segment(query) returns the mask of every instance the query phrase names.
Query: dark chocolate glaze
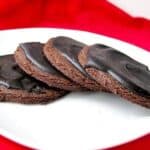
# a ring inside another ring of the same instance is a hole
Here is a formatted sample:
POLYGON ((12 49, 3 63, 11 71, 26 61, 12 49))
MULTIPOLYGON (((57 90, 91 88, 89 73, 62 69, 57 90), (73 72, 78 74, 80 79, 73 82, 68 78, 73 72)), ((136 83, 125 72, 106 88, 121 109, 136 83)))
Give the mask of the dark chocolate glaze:
POLYGON ((150 72, 148 69, 148 67, 140 63, 126 55, 110 47, 105 46, 105 45, 96 44, 94 45, 89 47, 89 50, 87 56, 87 63, 85 67, 85 68, 92 67, 93 67, 101 71, 103 71, 108 73, 111 75, 119 82, 125 87, 134 92, 135 92, 140 95, 145 96, 150 96, 150 72))
POLYGON ((78 61, 78 55, 80 51, 80 50, 86 45, 73 39, 66 37, 60 36, 52 39, 53 45, 53 47, 55 47, 68 61, 78 69, 81 73, 85 75, 85 74, 87 75, 83 68, 81 66, 79 62, 78 61))
POLYGON ((38 68, 43 71, 45 72, 59 76, 63 76, 60 72, 55 69, 47 60, 44 55, 42 51, 44 46, 45 45, 39 42, 32 42, 30 43, 23 43, 18 46, 24 51, 24 52, 28 60, 38 68))
POLYGON ((39 93, 46 89, 49 89, 49 87, 45 84, 32 78, 24 73, 18 66, 15 61, 13 57, 13 55, 8 55, 4 56, 0 56, 0 87, 2 86, 10 89, 14 89, 27 90, 29 92, 35 92, 39 93))

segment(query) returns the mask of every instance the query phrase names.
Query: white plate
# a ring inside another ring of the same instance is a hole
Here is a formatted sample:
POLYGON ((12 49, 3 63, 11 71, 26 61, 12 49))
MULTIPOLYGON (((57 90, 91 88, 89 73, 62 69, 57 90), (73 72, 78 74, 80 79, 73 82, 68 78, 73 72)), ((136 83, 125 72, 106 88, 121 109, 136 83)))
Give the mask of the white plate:
MULTIPOLYGON (((83 93, 72 93, 65 97, 51 104, 45 105, 28 106, 16 104, 8 104, 0 103, 0 133, 18 142, 35 148, 47 150, 51 149, 56 150, 64 149, 67 150, 85 150, 109 147, 127 142, 150 132, 150 110, 144 108, 135 104, 133 104, 117 96, 110 94, 100 93, 85 92, 83 93)), ((150 67, 150 53, 139 48, 123 42, 107 37, 87 32, 71 30, 55 29, 45 29, 37 28, 35 29, 24 29, 16 30, 0 31, 0 55, 4 54, 13 53, 17 46, 20 42, 37 41, 46 42, 51 37, 61 35, 65 35, 89 44, 98 43, 103 43, 118 49, 150 67)))

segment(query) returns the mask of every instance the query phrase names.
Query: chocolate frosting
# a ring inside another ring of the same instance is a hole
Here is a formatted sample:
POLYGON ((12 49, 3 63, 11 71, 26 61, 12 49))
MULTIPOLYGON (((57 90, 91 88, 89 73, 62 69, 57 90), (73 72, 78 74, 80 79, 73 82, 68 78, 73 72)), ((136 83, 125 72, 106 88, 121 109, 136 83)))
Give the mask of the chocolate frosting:
POLYGON ((15 89, 26 90, 30 92, 37 92, 39 93, 43 91, 41 90, 48 89, 49 89, 49 87, 41 82, 34 79, 24 73, 18 66, 15 61, 13 57, 13 55, 8 55, 4 56, 0 56, 0 86, 3 86, 10 89, 15 89))
POLYGON ((23 43, 18 46, 24 51, 24 52, 28 60, 38 68, 43 71, 45 72, 59 76, 63 76, 60 72, 55 69, 47 60, 44 56, 43 52, 42 51, 44 46, 45 45, 39 42, 32 42, 30 43, 23 43))
POLYGON ((150 72, 148 69, 148 67, 140 63, 126 55, 110 47, 105 46, 105 45, 96 44, 94 45, 89 47, 89 50, 87 56, 87 63, 85 67, 85 68, 92 67, 108 73, 111 75, 119 82, 125 87, 132 91, 137 93, 138 94, 146 96, 150 96, 150 72))
POLYGON ((78 55, 80 51, 80 50, 86 45, 82 43, 70 38, 62 36, 60 36, 52 39, 53 43, 53 47, 55 47, 69 62, 73 65, 82 73, 87 75, 83 68, 81 66, 79 62, 78 61, 78 55))

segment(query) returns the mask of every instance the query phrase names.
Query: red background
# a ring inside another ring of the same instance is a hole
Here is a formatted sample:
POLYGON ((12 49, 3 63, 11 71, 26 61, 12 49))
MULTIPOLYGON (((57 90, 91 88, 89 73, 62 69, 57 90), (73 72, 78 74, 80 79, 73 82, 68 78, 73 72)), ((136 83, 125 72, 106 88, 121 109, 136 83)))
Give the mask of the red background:
MULTIPOLYGON (((89 31, 102 34, 120 39, 127 42, 131 43, 146 49, 150 51, 150 41, 149 43, 150 35, 150 20, 144 19, 145 18, 132 17, 118 8, 104 0, 29 0, 31 1, 23 0, 8 0, 6 1, 0 2, 0 29, 24 28, 27 27, 53 27, 64 28, 77 29, 89 31)), ((121 150, 124 149, 148 149, 150 146, 150 135, 146 135, 146 136, 142 138, 132 142, 118 147, 113 149, 121 150)), ((10 150, 15 149, 26 149, 9 141, 4 138, 0 136, 0 149, 10 150)))

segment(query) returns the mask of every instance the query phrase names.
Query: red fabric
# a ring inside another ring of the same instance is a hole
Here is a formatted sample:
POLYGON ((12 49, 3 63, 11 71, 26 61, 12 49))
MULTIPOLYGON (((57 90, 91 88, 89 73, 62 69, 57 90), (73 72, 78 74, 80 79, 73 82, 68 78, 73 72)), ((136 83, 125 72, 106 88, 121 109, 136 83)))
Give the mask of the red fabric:
MULTIPOLYGON (((111 4, 104 0, 44 0, 32 0, 28 1, 24 0, 9 0, 5 1, 0 1, 0 29, 20 28, 25 27, 55 27, 64 28, 77 29, 89 31, 106 35, 114 37, 128 42, 144 48, 150 51, 150 44, 149 40, 150 34, 150 20, 142 18, 134 18, 130 16, 121 10, 115 7, 111 4)), ((142 149, 142 150, 148 146, 150 147, 150 135, 149 135, 137 141, 130 144, 127 144, 118 148, 119 149, 142 149)), ((0 137, 0 149, 4 149, 6 150, 13 149, 17 149, 18 147, 17 145, 0 137)), ((25 147, 20 149, 26 149, 25 147)))
POLYGON ((148 150, 150 147, 150 135, 145 135, 145 136, 136 140, 126 143, 122 145, 116 146, 112 148, 108 148, 107 150, 135 150, 133 149, 138 150, 148 150))
POLYGON ((150 44, 149 40, 150 34, 150 21, 143 18, 134 18, 125 13, 104 0, 56 0, 31 0, 27 2, 26 0, 9 0, 0 2, 0 29, 12 28, 29 27, 57 27, 77 29, 85 30, 103 34, 115 37, 120 39, 137 45, 150 50, 150 44))
POLYGON ((31 150, 31 149, 17 143, 6 138, 2 136, 0 136, 0 150, 31 150))
MULTIPOLYGON (((117 146, 110 148, 109 148, 105 150, 135 150, 133 149, 138 150, 148 150, 150 146, 150 135, 145 135, 145 136, 130 142, 126 143, 122 145, 117 146)), ((14 142, 2 136, 0 136, 0 150, 32 150, 32 149, 21 145, 16 143, 17 142, 14 142)))

